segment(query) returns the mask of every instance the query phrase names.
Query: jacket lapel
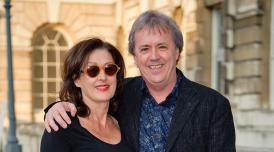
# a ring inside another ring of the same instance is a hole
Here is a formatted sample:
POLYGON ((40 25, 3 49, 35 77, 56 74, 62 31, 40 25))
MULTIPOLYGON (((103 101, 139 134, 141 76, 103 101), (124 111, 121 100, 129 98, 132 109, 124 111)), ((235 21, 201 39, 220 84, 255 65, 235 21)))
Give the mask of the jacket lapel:
POLYGON ((199 101, 195 96, 197 92, 196 92, 195 88, 191 87, 191 81, 190 81, 183 76, 183 79, 178 89, 179 89, 179 95, 176 104, 176 106, 171 123, 168 138, 167 143, 167 147, 166 151, 169 152, 171 149, 177 138, 187 121, 190 117, 191 114, 197 105, 198 105, 199 101))

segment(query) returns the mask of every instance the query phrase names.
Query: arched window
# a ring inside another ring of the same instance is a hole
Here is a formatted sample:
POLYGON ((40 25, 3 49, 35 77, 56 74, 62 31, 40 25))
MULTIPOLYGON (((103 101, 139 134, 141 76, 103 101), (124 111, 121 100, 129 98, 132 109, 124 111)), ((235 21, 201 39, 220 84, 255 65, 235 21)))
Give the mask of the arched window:
POLYGON ((35 113, 39 111, 49 104, 48 102, 56 101, 57 96, 60 89, 61 81, 61 73, 60 68, 64 60, 64 56, 68 48, 68 42, 63 34, 57 29, 53 27, 44 27, 36 32, 32 40, 32 46, 33 50, 32 55, 32 100, 33 112, 35 113))

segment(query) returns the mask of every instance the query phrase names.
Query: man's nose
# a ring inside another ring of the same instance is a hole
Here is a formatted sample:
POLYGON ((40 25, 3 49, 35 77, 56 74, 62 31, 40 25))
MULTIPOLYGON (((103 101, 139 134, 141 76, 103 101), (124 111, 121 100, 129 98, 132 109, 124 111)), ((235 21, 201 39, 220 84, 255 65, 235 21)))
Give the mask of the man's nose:
POLYGON ((150 60, 155 60, 159 59, 160 55, 159 57, 159 49, 158 51, 155 47, 154 49, 152 49, 150 58, 152 59, 150 60))

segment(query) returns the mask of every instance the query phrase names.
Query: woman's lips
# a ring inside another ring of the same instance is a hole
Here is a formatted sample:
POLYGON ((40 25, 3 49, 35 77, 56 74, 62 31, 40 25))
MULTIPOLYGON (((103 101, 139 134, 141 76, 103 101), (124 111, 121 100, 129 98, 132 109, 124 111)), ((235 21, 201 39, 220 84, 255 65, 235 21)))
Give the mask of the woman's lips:
POLYGON ((103 84, 101 85, 97 85, 96 88, 98 90, 104 92, 108 90, 110 86, 111 85, 103 84))

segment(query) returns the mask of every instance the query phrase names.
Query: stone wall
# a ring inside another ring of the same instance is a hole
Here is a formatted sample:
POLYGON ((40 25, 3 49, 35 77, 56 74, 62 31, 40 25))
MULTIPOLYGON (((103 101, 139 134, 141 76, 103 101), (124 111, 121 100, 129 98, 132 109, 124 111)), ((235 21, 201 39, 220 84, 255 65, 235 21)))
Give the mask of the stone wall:
POLYGON ((244 0, 236 1, 234 18, 235 46, 233 54, 233 61, 235 64, 235 79, 233 85, 234 89, 233 94, 233 98, 237 106, 237 113, 235 113, 235 117, 237 124, 237 140, 238 146, 241 151, 251 151, 254 149, 258 149, 253 151, 273 151, 274 147, 273 143, 274 139, 274 113, 273 109, 270 109, 269 93, 269 66, 270 40, 270 27, 271 1, 260 1, 254 0, 250 1, 244 0))

